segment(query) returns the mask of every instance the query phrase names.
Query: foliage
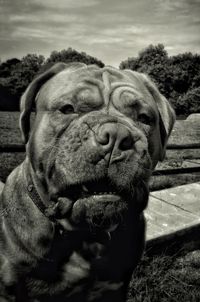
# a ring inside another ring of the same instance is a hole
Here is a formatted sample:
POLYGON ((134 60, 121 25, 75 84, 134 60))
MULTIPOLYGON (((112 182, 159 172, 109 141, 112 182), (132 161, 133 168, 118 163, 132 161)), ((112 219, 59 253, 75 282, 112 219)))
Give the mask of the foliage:
POLYGON ((22 58, 21 62, 17 64, 15 69, 11 72, 10 82, 11 88, 11 92, 18 97, 22 96, 21 95, 28 85, 32 80, 39 70, 44 62, 44 57, 40 55, 38 56, 34 54, 28 54, 28 55, 22 58))
POLYGON ((0 66, 0 78, 3 77, 9 77, 13 69, 15 68, 16 64, 17 64, 21 61, 20 60, 16 58, 14 58, 7 60, 8 61, 2 63, 0 66))
POLYGON ((68 50, 56 51, 52 51, 49 58, 47 59, 45 63, 40 70, 40 74, 41 73, 50 68, 54 63, 59 62, 69 63, 72 62, 80 62, 84 63, 88 65, 90 64, 94 64, 100 67, 103 67, 104 65, 101 61, 94 57, 88 55, 84 52, 78 52, 75 50, 71 48, 66 49, 68 50))
POLYGON ((2 63, 0 68, 1 72, 4 76, 0 77, 0 110, 15 110, 19 109, 19 99, 21 95, 31 81, 39 70, 44 62, 44 57, 40 55, 38 56, 35 54, 28 54, 20 60, 15 59, 6 61, 5 63, 2 63))
POLYGON ((53 51, 50 56, 47 60, 41 55, 29 54, 24 57, 20 60, 14 58, 0 64, 0 110, 19 110, 19 100, 22 94, 25 90, 28 85, 33 79, 36 75, 44 71, 56 62, 66 62, 66 63, 74 61, 82 62, 86 64, 95 64, 101 67, 105 66, 101 61, 83 52, 78 52, 69 47, 67 50, 57 51, 53 51))
POLYGON ((59 52, 60 51, 53 51, 50 56, 47 60, 46 63, 65 62, 65 63, 74 62, 81 62, 87 64, 95 64, 99 66, 99 67, 103 67, 104 65, 101 61, 93 57, 88 55, 84 52, 79 52, 71 48, 68 48, 66 51, 65 49, 59 52))
POLYGON ((120 64, 120 69, 129 69, 148 74, 152 80, 156 83, 160 91, 170 100, 178 114, 187 114, 195 112, 200 112, 200 97, 196 90, 192 90, 200 87, 200 55, 189 53, 179 54, 175 56, 169 57, 162 44, 158 44, 157 46, 150 45, 138 54, 138 57, 129 58, 120 64), (188 95, 190 99, 189 102, 187 100, 188 95), (195 101, 191 99, 194 95, 195 101), (190 93, 191 89, 193 92, 190 93))
POLYGON ((168 59, 168 55, 162 44, 158 44, 157 46, 150 45, 150 46, 140 52, 137 58, 130 58, 126 61, 121 62, 120 67, 120 69, 128 68, 131 69, 141 71, 145 70, 155 65, 159 64, 165 64, 168 59))
MULTIPOLYGON (((187 115, 194 112, 200 112, 200 97, 199 93, 200 85, 200 54, 184 53, 169 57, 167 52, 162 44, 157 45, 150 45, 139 53, 137 57, 132 57, 120 63, 120 69, 129 69, 134 70, 148 74, 152 80, 156 83, 159 89, 171 102, 175 109, 177 114, 182 114, 187 115)), ((100 68, 104 66, 103 62, 83 52, 79 52, 71 48, 58 51, 53 51, 47 59, 40 55, 32 54, 28 54, 20 60, 15 58, 7 60, 6 62, 0 62, 0 110, 17 110, 19 107, 19 100, 21 95, 32 80, 36 75, 46 70, 56 62, 63 62, 67 63, 72 61, 81 62, 88 64, 97 64, 100 68)))
MULTIPOLYGON (((0 85, 0 111, 5 110, 10 110, 14 111, 19 110, 19 107, 18 100, 15 96, 11 94, 9 88, 1 84, 0 85)), ((6 83, 5 81, 4 83, 6 83)))
POLYGON ((188 90, 188 92, 184 94, 177 99, 177 113, 179 114, 183 114, 186 112, 190 114, 191 113, 196 113, 200 111, 200 87, 199 87, 188 90))

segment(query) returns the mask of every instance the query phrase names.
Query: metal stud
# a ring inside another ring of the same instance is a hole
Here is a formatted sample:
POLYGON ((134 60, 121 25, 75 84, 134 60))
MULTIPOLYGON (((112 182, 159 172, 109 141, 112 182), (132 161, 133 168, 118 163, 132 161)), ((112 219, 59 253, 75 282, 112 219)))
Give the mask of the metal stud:
POLYGON ((28 186, 28 190, 30 193, 33 189, 33 186, 34 185, 30 184, 28 186))

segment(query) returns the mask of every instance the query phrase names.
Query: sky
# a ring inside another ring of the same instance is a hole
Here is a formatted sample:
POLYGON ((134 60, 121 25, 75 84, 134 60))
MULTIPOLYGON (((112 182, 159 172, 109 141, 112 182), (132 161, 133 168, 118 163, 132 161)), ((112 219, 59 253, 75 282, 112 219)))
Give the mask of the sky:
POLYGON ((200 0, 0 0, 0 57, 1 62, 14 57, 21 58, 29 53, 42 54, 47 58, 54 49, 58 51, 72 47, 78 51, 82 51, 101 60, 108 65, 119 66, 120 62, 130 57, 136 57, 140 51, 151 44, 156 45, 159 43, 163 43, 169 55, 173 55, 185 52, 200 53, 200 0))

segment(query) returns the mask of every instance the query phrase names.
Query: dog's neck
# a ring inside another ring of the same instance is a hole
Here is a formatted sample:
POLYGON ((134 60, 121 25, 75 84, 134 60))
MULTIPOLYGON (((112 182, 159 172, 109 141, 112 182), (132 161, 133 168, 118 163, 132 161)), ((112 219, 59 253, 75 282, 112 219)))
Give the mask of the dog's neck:
MULTIPOLYGON (((48 196, 42 192, 43 191, 38 189, 42 186, 33 172, 31 165, 28 165, 26 161, 24 163, 25 169, 24 169, 26 177, 25 178, 26 190, 29 196, 33 202, 44 216, 52 222, 54 223, 59 234, 64 235, 65 235, 66 228, 64 227, 63 226, 62 219, 57 218, 57 204, 54 202, 48 200, 48 196)), ((96 233, 91 235, 100 238, 100 241, 107 242, 111 240, 111 233, 107 231, 103 231, 98 234, 96 233)), ((67 230, 68 232, 69 230, 69 226, 67 226, 67 230)))
POLYGON ((55 222, 56 210, 55 212, 56 205, 53 201, 49 201, 48 195, 44 190, 40 180, 39 180, 30 163, 29 164, 27 160, 25 160, 23 164, 24 164, 24 177, 25 181, 26 191, 33 202, 42 213, 50 220, 54 222, 55 222))

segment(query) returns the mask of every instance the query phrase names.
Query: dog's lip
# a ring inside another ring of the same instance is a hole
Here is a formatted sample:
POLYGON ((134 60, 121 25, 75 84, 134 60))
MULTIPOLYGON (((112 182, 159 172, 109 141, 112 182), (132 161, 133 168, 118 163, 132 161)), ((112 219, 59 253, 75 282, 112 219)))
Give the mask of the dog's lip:
POLYGON ((118 202, 124 198, 115 192, 87 192, 83 191, 77 195, 76 198, 71 196, 70 198, 68 194, 61 194, 54 198, 53 198, 57 208, 58 213, 60 213, 60 217, 66 218, 70 216, 74 206, 75 206, 82 200, 89 200, 93 203, 118 202))
POLYGON ((97 195, 97 194, 101 195, 106 194, 117 194, 116 191, 116 190, 113 185, 111 185, 109 181, 106 179, 100 179, 102 180, 95 181, 91 181, 80 184, 80 190, 83 194, 87 194, 92 195, 92 194, 97 195))
POLYGON ((106 178, 96 181, 93 180, 77 184, 77 183, 66 187, 59 191, 55 199, 58 204, 58 213, 62 215, 58 215, 59 223, 65 231, 78 231, 80 227, 87 230, 88 228, 88 224, 92 224, 93 231, 102 230, 109 233, 115 231, 121 222, 120 217, 119 221, 115 218, 117 217, 115 211, 119 206, 126 208, 127 206, 127 199, 124 194, 120 191, 118 187, 114 185, 108 180, 106 178), (94 209, 94 214, 96 210, 96 213, 93 218, 92 210, 90 209, 94 209), (104 216, 104 210, 108 213, 104 216))
MULTIPOLYGON (((58 219, 57 221, 62 228, 63 231, 78 231, 79 229, 79 227, 78 226, 73 224, 67 219, 63 218, 64 219, 58 219)), ((116 231, 117 227, 118 229, 119 223, 116 223, 109 226, 109 227, 104 229, 103 232, 111 233, 115 231, 116 231)), ((83 231, 83 228, 80 229, 83 231)), ((88 232, 88 229, 87 230, 88 232)))
POLYGON ((107 196, 111 196, 111 195, 115 196, 119 196, 123 193, 119 190, 119 188, 113 185, 108 179, 104 178, 105 179, 94 180, 83 182, 78 183, 64 187, 58 191, 54 199, 56 199, 60 197, 65 197, 72 200, 75 203, 78 199, 82 198, 86 198, 92 196, 103 196, 101 195, 107 196))
POLYGON ((68 203, 70 200, 70 204, 69 208, 73 206, 75 203, 81 199, 93 198, 94 199, 101 201, 106 200, 104 199, 113 201, 118 199, 122 199, 122 196, 117 193, 118 192, 112 191, 99 192, 93 191, 95 192, 84 191, 84 190, 78 193, 76 197, 74 193, 74 196, 69 196, 69 194, 61 194, 59 195, 55 198, 54 199, 58 201, 62 199, 67 200, 68 203))
POLYGON ((86 185, 82 185, 81 188, 83 193, 84 191, 85 195, 90 195, 91 197, 91 195, 95 196, 99 195, 98 196, 104 195, 105 198, 105 195, 118 195, 116 191, 109 191, 111 190, 105 191, 90 191, 87 187, 86 185))
POLYGON ((79 200, 82 199, 88 199, 88 198, 92 199, 96 201, 103 202, 104 200, 109 201, 118 201, 116 200, 122 199, 120 195, 115 192, 91 192, 84 194, 84 192, 81 196, 81 197, 76 200, 75 203, 79 200))

